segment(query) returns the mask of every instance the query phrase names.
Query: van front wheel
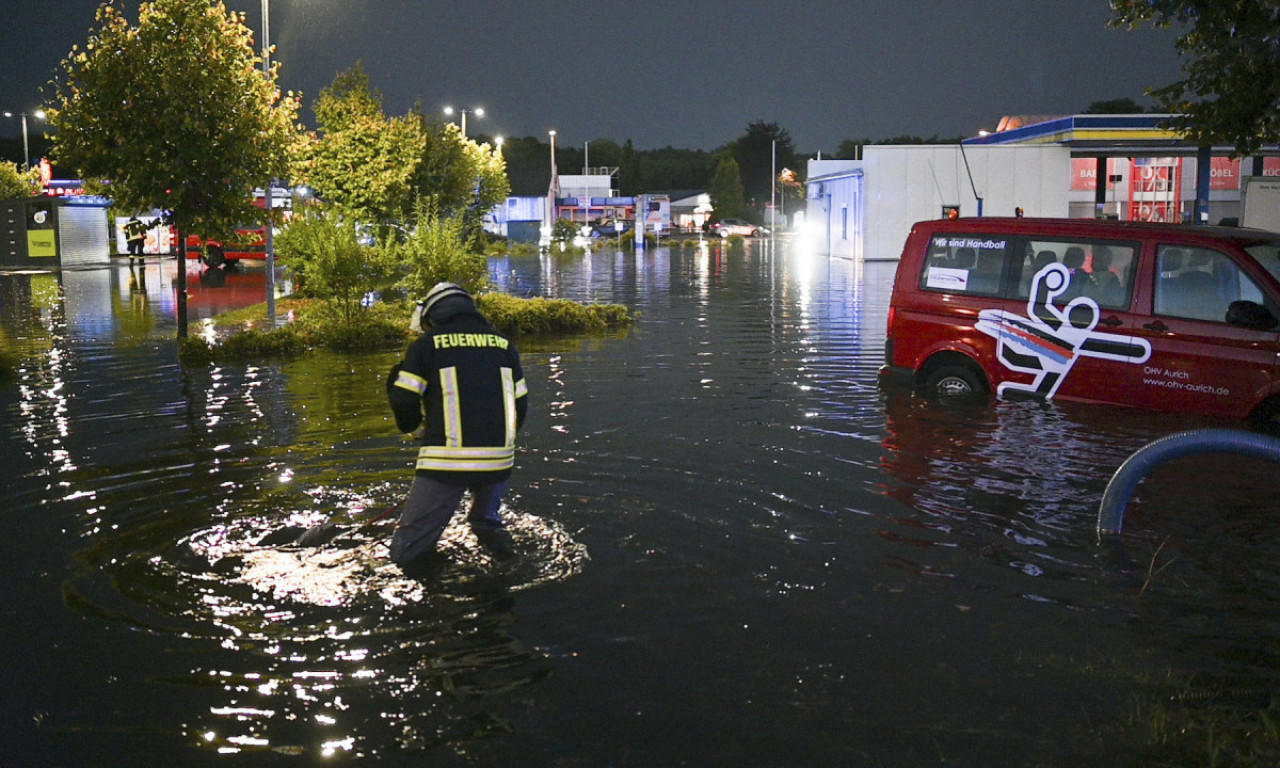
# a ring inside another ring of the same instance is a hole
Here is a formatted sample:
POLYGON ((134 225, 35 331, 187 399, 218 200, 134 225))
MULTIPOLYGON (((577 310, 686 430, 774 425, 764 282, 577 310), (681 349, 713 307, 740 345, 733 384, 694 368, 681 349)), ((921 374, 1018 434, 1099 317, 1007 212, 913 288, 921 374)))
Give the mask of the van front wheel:
POLYGON ((931 372, 925 382, 925 391, 928 396, 940 399, 952 399, 971 398, 984 393, 985 389, 978 377, 970 369, 956 365, 944 365, 931 372))

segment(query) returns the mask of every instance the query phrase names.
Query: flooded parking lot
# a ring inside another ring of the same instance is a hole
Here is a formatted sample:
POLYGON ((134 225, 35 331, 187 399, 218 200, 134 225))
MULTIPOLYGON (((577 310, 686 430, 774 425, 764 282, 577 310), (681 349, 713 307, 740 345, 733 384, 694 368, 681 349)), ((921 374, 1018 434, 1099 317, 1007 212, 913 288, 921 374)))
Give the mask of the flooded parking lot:
MULTIPOLYGON (((606 336, 521 344, 532 405, 507 503, 519 558, 493 563, 461 526, 445 535, 451 564, 429 581, 407 580, 385 561, 388 523, 352 528, 331 546, 304 551, 276 541, 272 533, 341 515, 364 520, 395 505, 408 489, 413 452, 394 432, 382 381, 400 350, 182 370, 176 352, 171 261, 55 274, 0 275, 0 334, 24 358, 17 382, 0 389, 6 535, 2 542, 0 765, 323 764, 373 758, 387 765, 805 765, 984 766, 1166 765, 1174 754, 1208 765, 1207 749, 1245 760, 1275 745, 1264 723, 1276 687, 1280 551, 1272 466, 1230 456, 1183 459, 1158 469, 1139 489, 1119 539, 1097 541, 1097 504, 1115 467, 1144 443, 1184 428, 1243 425, 1119 408, 1027 402, 948 406, 878 386, 892 263, 833 261, 760 240, 739 251, 686 249, 494 258, 493 280, 509 293, 623 303, 640 314, 634 329, 606 336), (1257 721, 1254 737, 1239 739, 1232 728, 1257 721)), ((190 275, 192 321, 262 299, 261 271, 190 275)))

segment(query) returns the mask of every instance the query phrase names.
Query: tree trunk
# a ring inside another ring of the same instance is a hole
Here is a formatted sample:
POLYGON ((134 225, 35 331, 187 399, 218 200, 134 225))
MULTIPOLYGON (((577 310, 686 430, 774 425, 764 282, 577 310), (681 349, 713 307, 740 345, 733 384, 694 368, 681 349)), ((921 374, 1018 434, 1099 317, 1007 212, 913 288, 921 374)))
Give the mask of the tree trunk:
POLYGON ((186 237, 180 227, 175 226, 177 261, 176 301, 177 319, 177 339, 185 339, 188 334, 188 317, 186 271, 187 262, 186 249, 186 237))

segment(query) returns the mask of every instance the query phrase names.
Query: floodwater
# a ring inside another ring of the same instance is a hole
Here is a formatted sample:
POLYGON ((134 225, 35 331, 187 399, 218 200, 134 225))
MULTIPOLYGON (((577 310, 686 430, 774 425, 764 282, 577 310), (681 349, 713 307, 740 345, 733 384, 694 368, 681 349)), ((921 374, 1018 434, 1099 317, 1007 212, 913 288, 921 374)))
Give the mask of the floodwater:
MULTIPOLYGON (((432 577, 409 581, 384 561, 392 517, 361 525, 395 506, 409 486, 412 451, 394 432, 382 383, 399 350, 183 371, 176 360, 172 262, 52 274, 0 274, 0 341, 24 355, 19 380, 0 388, 3 521, 0 560, 0 766, 282 765, 597 766, 1087 766, 1195 764, 1264 748, 1265 726, 1235 741, 1229 726, 1257 721, 1280 677, 1280 534, 1272 469, 1240 458, 1185 458, 1158 470, 1138 489, 1121 538, 1097 541, 1096 508, 1109 476, 1130 452, 1171 431, 1222 423, 1115 408, 1022 402, 950 407, 877 386, 892 263, 855 264, 760 241, 734 253, 686 248, 494 259, 493 279, 511 293, 623 303, 640 313, 636 327, 613 335, 521 344, 532 405, 506 507, 519 557, 496 562, 459 526, 445 534, 449 563, 432 577), (334 517, 354 521, 327 547, 300 550, 284 534, 334 517)), ((192 333, 209 314, 261 300, 264 275, 251 269, 219 280, 191 272, 192 333)))

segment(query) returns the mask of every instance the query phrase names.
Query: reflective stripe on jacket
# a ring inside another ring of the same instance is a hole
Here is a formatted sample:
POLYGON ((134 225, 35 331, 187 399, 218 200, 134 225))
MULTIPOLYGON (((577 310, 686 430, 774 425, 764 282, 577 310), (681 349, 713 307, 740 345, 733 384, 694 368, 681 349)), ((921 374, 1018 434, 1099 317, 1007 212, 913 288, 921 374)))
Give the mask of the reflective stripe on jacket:
POLYGON ((389 398, 400 430, 424 435, 415 466, 417 471, 450 484, 491 483, 507 478, 514 464, 516 436, 527 409, 527 389, 516 348, 476 313, 462 313, 429 330, 411 344, 404 358, 388 381, 389 398), (419 426, 425 417, 425 429, 419 426))

